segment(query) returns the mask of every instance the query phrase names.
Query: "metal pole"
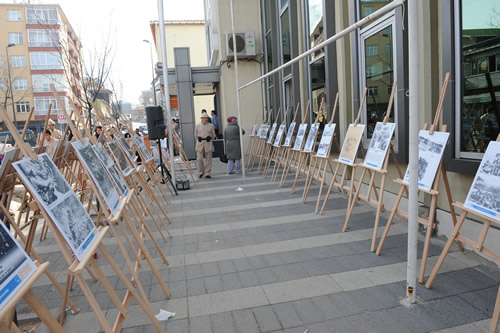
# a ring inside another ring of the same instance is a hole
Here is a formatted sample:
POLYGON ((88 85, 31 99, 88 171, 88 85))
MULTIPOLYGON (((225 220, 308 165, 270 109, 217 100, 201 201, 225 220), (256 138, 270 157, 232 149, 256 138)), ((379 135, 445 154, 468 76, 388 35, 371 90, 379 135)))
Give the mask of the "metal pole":
POLYGON ((152 74, 152 89, 154 105, 156 106, 157 105, 155 89, 155 81, 154 66, 153 57, 152 46, 149 40, 143 40, 143 42, 148 43, 150 47, 151 62, 152 74))
POLYGON ((230 0, 231 14, 232 31, 233 45, 234 58, 235 70, 235 77, 236 95, 237 105, 239 124, 240 143, 241 155, 241 163, 240 163, 242 170, 242 175, 244 179, 246 175, 245 170, 245 162, 243 144, 242 123, 241 112, 240 97, 239 82, 238 61, 236 41, 235 27, 234 18, 234 13, 233 0, 230 0))
POLYGON ((11 92, 12 100, 12 104, 13 118, 14 124, 17 130, 17 124, 15 107, 14 94, 13 88, 12 85, 11 73, 10 66, 8 50, 8 48, 17 45, 12 43, 6 46, 6 51, 8 70, 8 75, 10 88, 11 92))
POLYGON ((311 54, 321 49, 353 31, 361 27, 367 23, 398 7, 403 4, 407 0, 398 0, 393 2, 392 2, 345 29, 321 43, 312 48, 298 56, 292 59, 286 63, 242 86, 238 89, 242 89, 267 77, 274 74, 291 65, 306 57, 311 54))
POLYGON ((418 152, 419 128, 419 82, 420 60, 418 54, 419 43, 418 38, 418 0, 408 0, 408 26, 409 62, 409 124, 412 124, 409 129, 409 189, 408 212, 408 248, 407 271, 407 282, 406 301, 412 305, 416 302, 417 265, 418 221, 418 164, 419 156, 418 152))
POLYGON ((165 28, 164 15, 163 0, 158 0, 159 26, 161 41, 162 59, 163 63, 162 67, 163 73, 164 88, 164 92, 167 115, 167 127, 169 135, 168 143, 169 147, 169 151, 171 168, 171 173, 174 184, 176 180, 175 171, 173 140, 171 120, 171 109, 168 88, 168 76, 167 53, 166 47, 165 28))

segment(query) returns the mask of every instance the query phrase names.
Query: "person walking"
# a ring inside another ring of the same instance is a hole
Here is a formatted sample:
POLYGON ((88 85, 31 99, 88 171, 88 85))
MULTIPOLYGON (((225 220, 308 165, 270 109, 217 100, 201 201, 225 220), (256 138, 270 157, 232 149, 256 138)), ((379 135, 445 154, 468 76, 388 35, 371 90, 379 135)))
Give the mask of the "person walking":
POLYGON ((201 118, 201 123, 196 125, 194 134, 196 142, 197 159, 199 171, 199 178, 202 178, 205 174, 206 178, 211 178, 212 156, 213 143, 213 139, 215 139, 215 134, 214 127, 208 122, 210 118, 207 113, 202 113, 201 118))
POLYGON ((58 144, 58 139, 53 138, 53 134, 52 133, 48 128, 45 132, 45 142, 47 142, 47 149, 46 151, 50 158, 53 158, 58 144))
POLYGON ((211 122, 214 127, 215 133, 216 134, 216 138, 219 138, 219 123, 217 115, 215 110, 212 110, 211 113, 211 122))
POLYGON ((47 129, 49 129, 51 131, 52 135, 53 138, 58 140, 62 138, 63 136, 62 132, 55 128, 55 122, 51 119, 49 119, 47 125, 47 129))
MULTIPOLYGON (((227 117, 228 124, 224 130, 224 138, 227 160, 228 158, 227 174, 240 173, 241 146, 240 145, 240 134, 239 129, 238 122, 236 117, 227 117), (233 168, 235 169, 233 172, 233 168)), ((244 136, 245 132, 242 128, 242 133, 244 136)))

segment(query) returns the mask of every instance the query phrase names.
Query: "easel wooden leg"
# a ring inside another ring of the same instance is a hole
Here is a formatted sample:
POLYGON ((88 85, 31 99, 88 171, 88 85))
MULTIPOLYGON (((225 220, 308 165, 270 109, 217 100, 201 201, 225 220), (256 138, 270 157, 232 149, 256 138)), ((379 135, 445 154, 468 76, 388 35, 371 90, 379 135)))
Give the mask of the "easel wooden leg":
POLYGON ((354 205, 359 196, 360 192, 360 189, 363 183, 363 180, 366 173, 366 168, 364 168, 355 194, 353 198, 352 199, 352 203, 348 203, 348 207, 347 211, 346 218, 343 229, 343 233, 344 232, 348 229, 350 217, 351 217, 354 205))
POLYGON ((425 285, 427 289, 431 288, 432 284, 438 273, 452 245, 454 240, 458 237, 460 230, 468 214, 468 211, 463 210, 453 230, 450 235, 446 244, 427 281, 425 285))
POLYGON ((40 300, 31 290, 28 290, 23 297, 24 300, 37 315, 50 331, 55 333, 62 332, 66 332, 58 321, 57 321, 40 300))
POLYGON ((378 228, 380 220, 380 216, 383 208, 383 198, 385 183, 386 178, 386 174, 385 172, 382 176, 382 181, 380 189, 380 194, 377 207, 376 213, 376 217, 375 221, 373 234, 371 246, 371 251, 373 252, 375 251, 377 234, 378 234, 378 228))
MULTIPOLYGON (((338 171, 340 167, 340 164, 337 164, 337 166, 335 172, 332 177, 332 179, 325 197, 320 213, 322 216, 326 207, 326 204, 328 200, 334 185, 336 184, 336 178, 338 171)), ((344 180, 345 174, 347 168, 348 167, 344 166, 344 173, 342 177, 341 186, 340 184, 340 189, 342 189, 344 180)))
MULTIPOLYGON (((457 220, 456 215, 455 208, 452 202, 452 197, 448 179, 446 171, 444 167, 443 163, 441 163, 441 169, 443 177, 443 181, 444 183, 448 201, 450 209, 450 214, 452 218, 453 225, 457 225, 457 220)), ((464 250, 463 245, 461 241, 457 241, 460 252, 464 252, 464 250)))
POLYGON ((389 231, 391 225, 397 211, 404 192, 405 186, 401 186, 401 188, 398 194, 398 196, 393 209, 387 223, 382 236, 380 240, 379 245, 376 252, 377 255, 380 255, 384 243, 389 231))
POLYGON ((316 214, 318 213, 319 205, 322 193, 323 188, 326 182, 327 167, 329 167, 333 175, 333 171, 331 167, 329 159, 327 158, 325 161, 322 174, 321 174, 319 179, 320 181, 320 186, 316 202, 315 213, 316 214))
POLYGON ((434 222, 435 218, 435 213, 437 201, 437 195, 433 195, 432 198, 430 208, 429 217, 427 221, 426 228, 427 226, 426 234, 422 256, 420 272, 418 282, 423 284, 424 280, 425 272, 430 243, 432 232, 435 226, 434 222))
POLYGON ((291 194, 294 194, 298 180, 299 177, 302 171, 302 165, 307 163, 307 157, 309 156, 304 153, 302 152, 301 151, 299 161, 297 165, 296 173, 293 185, 291 190, 291 194))

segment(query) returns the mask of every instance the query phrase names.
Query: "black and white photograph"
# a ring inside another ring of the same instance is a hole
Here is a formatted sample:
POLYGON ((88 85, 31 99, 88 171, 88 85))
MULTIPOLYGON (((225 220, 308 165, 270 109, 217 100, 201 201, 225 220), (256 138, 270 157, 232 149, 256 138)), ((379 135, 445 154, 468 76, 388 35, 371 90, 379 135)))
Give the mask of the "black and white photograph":
POLYGON ((277 124, 278 123, 273 123, 272 127, 271 128, 270 133, 268 137, 266 142, 267 144, 271 144, 275 133, 276 132, 277 124))
POLYGON ((56 201, 64 196, 67 192, 71 190, 68 184, 62 175, 47 154, 46 153, 38 155, 38 160, 26 158, 14 163, 16 169, 31 189, 35 192, 44 205, 48 207, 56 201))
POLYGON ((0 309, 2 309, 5 304, 16 292, 32 274, 37 269, 33 262, 14 239, 3 223, 1 223, 0 232, 0 309))
POLYGON ((105 166, 109 168, 111 165, 115 165, 113 161, 104 147, 101 143, 96 144, 98 145, 93 145, 92 147, 99 158, 105 166))
POLYGON ((143 138, 136 135, 133 135, 132 137, 138 149, 141 153, 145 161, 148 161, 152 159, 153 158, 151 154, 145 145, 143 141, 143 138))
POLYGON ((491 141, 486 150, 480 165, 470 189, 464 204, 466 207, 481 214, 500 222, 500 142, 491 141))
POLYGON ((0 165, 0 178, 2 177, 5 171, 7 166, 9 163, 8 162, 13 160, 18 149, 19 148, 6 148, 8 149, 4 154, 3 158, 0 165))
POLYGON ((318 149, 316 156, 325 158, 328 157, 335 130, 336 124, 327 124, 324 128, 322 136, 319 144, 318 149))
POLYGON ((281 145, 282 137, 285 130, 285 124, 281 124, 279 128, 275 139, 274 142, 273 146, 278 147, 281 145))
POLYGON ((385 159, 395 128, 395 123, 391 123, 387 122, 384 126, 384 122, 377 122, 363 163, 366 166, 380 171, 383 166, 385 159))
POLYGON ((110 142, 107 144, 115 160, 119 166, 121 171, 123 175, 127 175, 130 171, 130 167, 127 161, 127 159, 125 155, 117 143, 113 142, 110 142))
POLYGON ((296 124, 297 123, 293 122, 291 123, 290 123, 287 134, 285 140, 284 144, 282 145, 285 147, 290 147, 292 138, 294 131, 294 129, 296 124))
POLYGON ((113 215, 116 213, 119 203, 119 195, 113 184, 113 182, 104 165, 88 141, 84 144, 80 141, 74 141, 72 144, 80 159, 89 173, 104 199, 108 207, 111 211, 113 215))
MULTIPOLYGON (((419 187, 423 189, 428 189, 432 188, 434 180, 446 146, 449 137, 449 133, 443 132, 435 132, 431 136, 427 130, 421 130, 419 133, 419 181, 419 187)), ((407 168, 403 182, 409 185, 409 171, 407 168)))
POLYGON ((74 193, 51 209, 49 211, 54 221, 79 260, 83 257, 91 242, 88 242, 89 238, 94 237, 97 230, 94 223, 74 193))
POLYGON ((262 129, 261 135, 260 138, 265 139, 267 138, 268 130, 269 132, 270 126, 266 124, 265 124, 262 129))
POLYGON ((258 125, 256 124, 254 125, 253 125, 251 130, 249 136, 252 137, 256 135, 257 127, 258 125))
POLYGON ((312 124, 308 135, 304 149, 304 152, 311 152, 314 150, 314 146, 318 132, 320 123, 315 123, 313 124, 312 124))
POLYGON ((117 141, 122 148, 126 153, 130 159, 131 160, 133 161, 135 159, 135 155, 132 149, 126 139, 122 137, 119 137, 117 141))
POLYGON ((358 150, 361 138, 364 132, 365 128, 365 124, 350 124, 347 132, 345 136, 341 151, 339 155, 339 160, 344 163, 351 165, 354 163, 358 150))
POLYGON ((256 135, 257 137, 261 138, 262 132, 264 128, 265 124, 261 124, 259 127, 259 128, 256 135))
POLYGON ((128 187, 126 182, 122 175, 104 147, 100 142, 96 145, 92 145, 92 147, 107 169, 113 180, 120 194, 124 197, 128 195, 128 187))
POLYGON ((302 146, 304 139, 305 134, 307 130, 308 124, 300 124, 299 127, 294 144, 293 150, 295 150, 300 151, 302 148, 302 146))

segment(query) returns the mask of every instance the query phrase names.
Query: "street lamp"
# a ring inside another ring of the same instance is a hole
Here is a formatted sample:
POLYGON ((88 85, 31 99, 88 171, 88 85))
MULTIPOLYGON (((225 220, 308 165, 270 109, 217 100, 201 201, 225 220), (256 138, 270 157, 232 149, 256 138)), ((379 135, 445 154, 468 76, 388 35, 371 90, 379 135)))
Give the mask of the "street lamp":
POLYGON ((154 103, 155 107, 157 105, 156 98, 155 85, 154 80, 155 82, 154 67, 153 59, 152 46, 150 42, 150 41, 145 39, 143 42, 148 43, 150 46, 151 63, 152 71, 152 90, 154 103))
POLYGON ((13 43, 9 43, 6 47, 7 62, 8 68, 8 72, 9 84, 11 92, 12 100, 13 118, 16 129, 17 129, 17 124, 16 115, 14 98, 14 94, 12 84, 10 66, 8 51, 8 47, 12 47, 17 45, 13 43))

